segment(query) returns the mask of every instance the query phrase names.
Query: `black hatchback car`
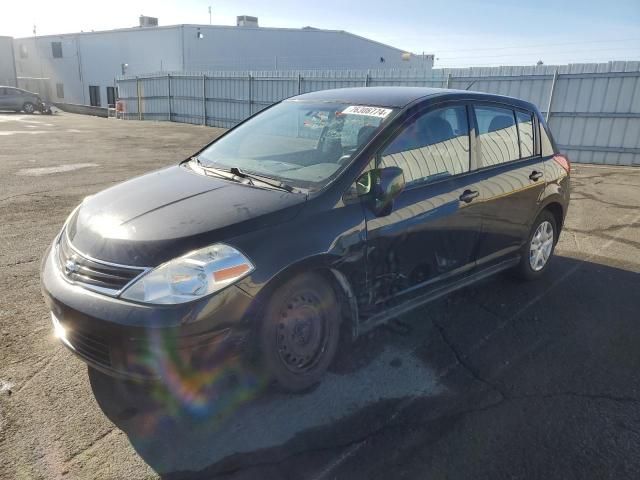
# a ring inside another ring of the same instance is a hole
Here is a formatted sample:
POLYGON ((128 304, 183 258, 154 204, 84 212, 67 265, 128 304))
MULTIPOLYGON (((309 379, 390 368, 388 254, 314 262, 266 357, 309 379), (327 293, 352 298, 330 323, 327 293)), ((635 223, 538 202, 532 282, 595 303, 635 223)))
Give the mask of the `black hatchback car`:
POLYGON ((542 116, 533 104, 513 98, 472 92, 424 88, 382 87, 328 90, 301 95, 279 103, 246 120, 180 164, 138 177, 86 198, 69 217, 44 258, 41 271, 42 287, 57 337, 94 369, 128 379, 176 382, 248 354, 287 390, 301 391, 318 382, 334 357, 340 336, 354 337, 411 309, 497 272, 512 268, 527 280, 541 276, 548 266, 568 208, 570 163, 559 153, 542 116))

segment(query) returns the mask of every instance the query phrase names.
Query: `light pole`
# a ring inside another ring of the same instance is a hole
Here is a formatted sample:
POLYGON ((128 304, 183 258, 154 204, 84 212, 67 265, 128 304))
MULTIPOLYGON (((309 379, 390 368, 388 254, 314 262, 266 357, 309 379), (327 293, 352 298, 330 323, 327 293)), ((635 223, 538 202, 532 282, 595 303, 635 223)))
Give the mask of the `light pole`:
POLYGON ((212 23, 212 7, 210 6, 208 6, 209 20, 210 26, 212 23))

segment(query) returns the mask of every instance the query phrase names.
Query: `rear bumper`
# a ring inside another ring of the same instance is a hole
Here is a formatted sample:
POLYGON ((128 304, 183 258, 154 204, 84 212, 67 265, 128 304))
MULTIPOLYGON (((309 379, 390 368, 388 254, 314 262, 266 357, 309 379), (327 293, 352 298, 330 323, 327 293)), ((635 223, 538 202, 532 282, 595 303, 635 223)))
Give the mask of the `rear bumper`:
POLYGON ((66 281, 48 251, 41 267, 41 283, 44 299, 51 312, 54 333, 68 349, 90 366, 110 376, 133 381, 159 381, 215 368, 248 350, 251 330, 246 317, 253 298, 237 287, 231 286, 211 297, 181 305, 155 306, 132 303, 90 291, 66 281))

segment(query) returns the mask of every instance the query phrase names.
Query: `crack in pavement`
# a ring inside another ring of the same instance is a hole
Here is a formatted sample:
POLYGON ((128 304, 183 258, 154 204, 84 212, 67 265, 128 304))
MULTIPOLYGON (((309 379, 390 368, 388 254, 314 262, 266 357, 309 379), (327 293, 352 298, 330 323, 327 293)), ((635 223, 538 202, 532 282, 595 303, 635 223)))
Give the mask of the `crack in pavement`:
POLYGON ((83 448, 77 452, 73 453, 68 459, 64 461, 65 466, 69 464, 79 456, 96 446, 107 437, 111 434, 119 430, 115 427, 111 427, 108 431, 101 435, 84 448, 83 448))
POLYGON ((504 316, 501 312, 495 311, 488 306, 483 303, 479 302, 474 303, 482 310, 496 317, 497 318, 502 319, 506 318, 504 316))
POLYGON ((43 366, 36 371, 30 376, 25 380, 18 390, 16 390, 16 393, 19 393, 25 388, 40 374, 47 370, 58 356, 62 350, 62 347, 58 346, 56 351, 43 366))
MULTIPOLYGON (((300 456, 337 450, 345 450, 331 463, 310 479, 313 480, 321 480, 352 456, 372 439, 391 430, 402 429, 408 427, 424 426, 437 421, 460 418, 470 414, 484 412, 504 402, 500 400, 481 407, 476 407, 451 414, 429 419, 421 422, 402 422, 392 424, 388 422, 358 438, 347 442, 313 448, 290 454, 274 461, 264 461, 219 471, 214 476, 227 476, 251 469, 270 467, 281 465, 290 460, 300 456)), ((186 472, 182 471, 166 475, 166 480, 186 478, 192 478, 190 475, 202 472, 186 472)), ((435 439, 434 443, 439 440, 435 439)))
MULTIPOLYGON (((623 238, 619 236, 615 236, 605 233, 598 231, 584 231, 572 229, 569 229, 570 232, 574 232, 591 235, 605 240, 611 240, 631 247, 636 249, 640 249, 640 241, 636 241, 623 238)), ((630 229, 636 228, 632 225, 626 228, 630 229)), ((626 231, 626 229, 623 230, 626 231)))
POLYGON ((20 260, 16 262, 7 264, 4 264, 0 265, 0 268, 10 267, 25 264, 34 263, 39 261, 39 259, 35 258, 37 259, 24 260, 20 260))
POLYGON ((466 370, 478 381, 486 385, 499 394, 501 399, 504 399, 508 396, 495 384, 482 376, 479 371, 467 362, 468 356, 461 355, 453 343, 448 337, 444 328, 437 322, 433 319, 432 323, 436 328, 444 342, 453 354, 458 364, 466 370))
MULTIPOLYGON (((11 195, 0 199, 0 203, 10 199, 23 196, 30 196, 44 194, 46 193, 59 192, 60 188, 50 189, 32 192, 28 192, 11 195)), ((123 180, 116 180, 112 181, 108 181, 95 183, 74 185, 75 188, 105 185, 121 182, 123 180)))
POLYGON ((628 229, 633 230, 640 228, 640 223, 631 223, 629 224, 614 224, 610 226, 592 229, 581 229, 569 227, 565 227, 564 230, 571 232, 579 233, 588 235, 593 234, 598 234, 611 233, 616 231, 628 229))
MULTIPOLYGON (((621 204, 614 202, 605 200, 600 196, 582 191, 579 191, 580 194, 585 197, 585 199, 611 206, 612 207, 627 210, 633 210, 637 211, 640 207, 636 205, 627 205, 621 204)), ((579 200, 578 198, 574 199, 573 196, 571 200, 579 200)))
POLYGON ((595 394, 570 391, 562 392, 540 393, 517 395, 504 397, 506 401, 514 401, 534 399, 541 400, 569 397, 578 398, 589 400, 602 400, 620 403, 640 403, 640 398, 637 398, 629 396, 617 396, 609 394, 595 394))

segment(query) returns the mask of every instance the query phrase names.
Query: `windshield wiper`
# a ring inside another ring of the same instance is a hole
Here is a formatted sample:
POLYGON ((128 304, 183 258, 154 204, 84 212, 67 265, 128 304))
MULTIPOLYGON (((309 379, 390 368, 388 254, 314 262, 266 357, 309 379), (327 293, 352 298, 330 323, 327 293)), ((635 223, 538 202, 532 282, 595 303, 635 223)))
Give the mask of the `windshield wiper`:
POLYGON ((291 186, 286 184, 272 177, 247 172, 243 171, 236 167, 231 167, 229 172, 236 176, 241 178, 245 178, 249 180, 256 180, 272 187, 284 190, 290 193, 296 190, 291 186))
POLYGON ((209 166, 205 166, 198 157, 191 157, 194 162, 208 174, 213 174, 218 177, 234 181, 238 181, 238 178, 246 179, 250 185, 255 186, 254 180, 258 181, 273 188, 281 189, 290 193, 294 192, 295 188, 280 181, 272 177, 251 173, 243 171, 236 167, 233 167, 227 170, 209 166))
POLYGON ((200 168, 204 171, 206 175, 212 175, 216 177, 225 179, 233 181, 238 181, 237 176, 228 170, 221 169, 209 166, 205 166, 198 157, 192 157, 191 160, 195 162, 199 168, 200 168))

